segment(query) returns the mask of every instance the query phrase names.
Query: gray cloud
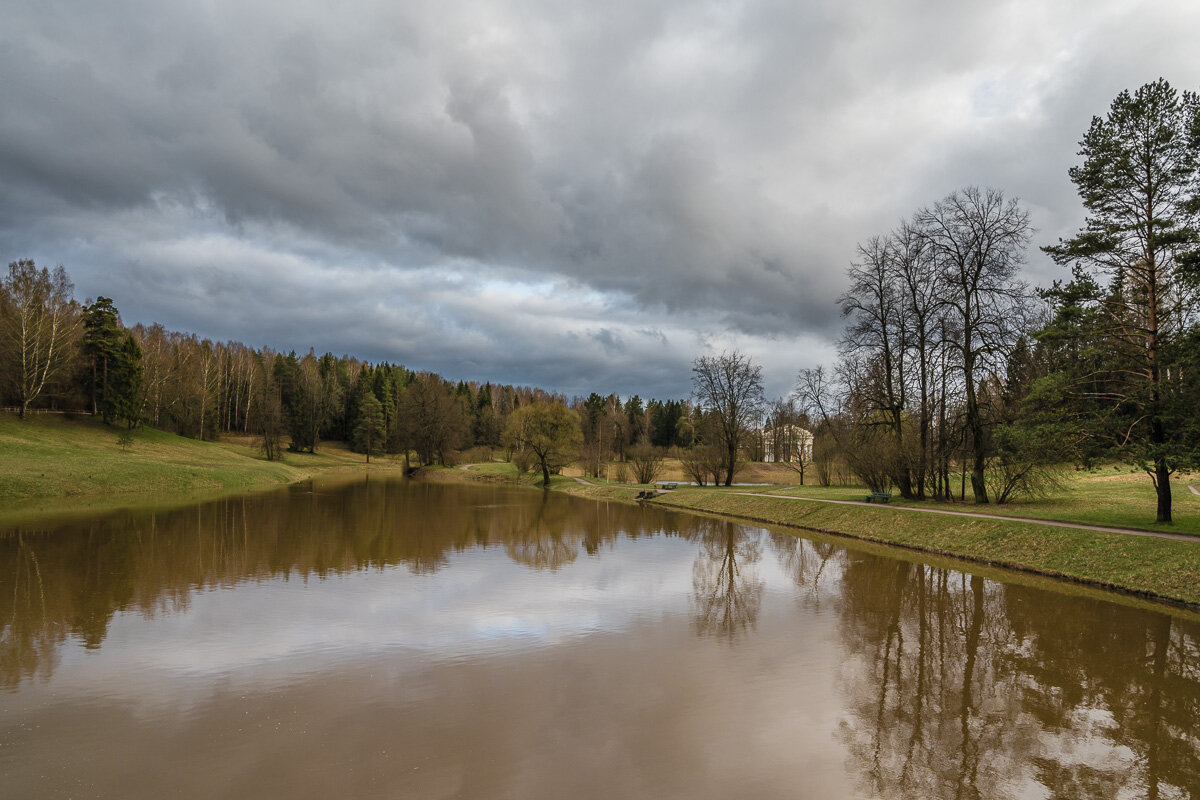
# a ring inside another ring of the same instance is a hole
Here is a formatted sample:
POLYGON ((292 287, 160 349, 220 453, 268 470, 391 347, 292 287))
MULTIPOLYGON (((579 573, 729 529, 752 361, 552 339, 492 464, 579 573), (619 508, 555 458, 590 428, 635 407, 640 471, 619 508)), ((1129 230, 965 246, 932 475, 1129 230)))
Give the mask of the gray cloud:
MULTIPOLYGON (((365 2, 334 12, 321 2, 155 6, 119 1, 101 6, 10 3, 0 44, 0 256, 65 264, 84 295, 113 294, 125 317, 249 343, 353 353, 464 377, 534 383, 564 390, 686 394, 690 360, 705 347, 744 347, 763 362, 775 391, 785 392, 795 370, 827 357, 840 323, 834 304, 856 243, 964 184, 1001 186, 1031 207, 1041 244, 1072 232, 1083 216, 1066 173, 1086 124, 1120 91, 1163 75, 1183 88, 1200 64, 1190 33, 1200 25, 1200 9, 1183 2, 960 3, 808 2, 565 4, 543 0, 500 2, 365 2)), ((1031 282, 1047 284, 1058 272, 1034 249, 1027 268, 1031 282)))

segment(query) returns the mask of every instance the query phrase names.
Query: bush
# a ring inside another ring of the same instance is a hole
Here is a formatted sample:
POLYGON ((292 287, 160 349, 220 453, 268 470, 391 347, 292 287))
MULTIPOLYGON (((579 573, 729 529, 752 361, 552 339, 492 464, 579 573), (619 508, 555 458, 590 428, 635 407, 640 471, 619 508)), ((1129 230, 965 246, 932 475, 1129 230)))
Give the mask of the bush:
POLYGON ((646 443, 642 443, 629 450, 629 456, 632 460, 633 474, 637 484, 651 484, 659 477, 663 468, 664 454, 661 448, 654 447, 646 443))
POLYGON ((537 460, 530 451, 523 450, 512 452, 511 461, 519 475, 526 474, 530 472, 537 464, 537 460))
POLYGON ((724 478, 724 454, 715 445, 702 445, 690 449, 680 455, 681 464, 686 474, 699 486, 703 486, 710 481, 718 486, 724 478))
POLYGON ((485 446, 476 446, 461 452, 458 456, 459 461, 466 464, 483 463, 489 463, 493 461, 494 455, 493 447, 485 446))

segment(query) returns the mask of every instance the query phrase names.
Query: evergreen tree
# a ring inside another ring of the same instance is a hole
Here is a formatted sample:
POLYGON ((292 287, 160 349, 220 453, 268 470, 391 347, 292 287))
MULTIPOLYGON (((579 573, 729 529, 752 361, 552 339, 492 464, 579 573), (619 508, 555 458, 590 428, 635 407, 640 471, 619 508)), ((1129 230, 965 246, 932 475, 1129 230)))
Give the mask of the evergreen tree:
POLYGON ((94 303, 85 306, 83 310, 83 350, 88 362, 89 373, 88 390, 93 414, 101 414, 106 423, 111 422, 111 409, 109 403, 109 371, 122 345, 122 330, 117 310, 110 298, 99 296, 94 303))
POLYGON ((140 346, 132 333, 125 332, 109 370, 105 407, 105 420, 114 420, 124 423, 131 429, 140 424, 142 417, 141 391, 143 376, 142 353, 140 346))
POLYGON ((142 376, 142 351, 133 335, 123 330, 118 312, 110 298, 101 296, 83 309, 83 349, 88 361, 88 387, 93 413, 99 413, 105 423, 122 422, 132 428, 141 421, 140 399, 142 376))
POLYGON ((283 445, 283 437, 286 431, 281 389, 273 374, 269 374, 263 383, 255 399, 256 416, 260 438, 259 446, 268 461, 276 461, 282 457, 283 445))
POLYGON ((1194 417, 1198 399, 1183 382, 1191 377, 1181 362, 1189 353, 1174 345, 1187 339, 1196 326, 1195 268, 1200 231, 1200 97, 1188 91, 1180 95, 1162 78, 1133 92, 1120 92, 1105 118, 1095 117, 1081 143, 1082 164, 1068 171, 1088 212, 1085 228, 1070 240, 1043 249, 1059 263, 1074 268, 1074 280, 1047 293, 1056 310, 1055 322, 1042 337, 1067 349, 1082 341, 1085 351, 1097 358, 1090 369, 1070 364, 1065 396, 1073 405, 1079 425, 1109 455, 1137 464, 1150 476, 1157 493, 1157 521, 1166 523, 1172 519, 1170 475, 1197 463, 1197 446, 1177 420, 1194 417))
POLYGON ((370 389, 362 392, 358 399, 358 414, 353 433, 353 442, 355 450, 366 454, 368 464, 373 453, 377 455, 385 451, 387 430, 382 405, 370 389))

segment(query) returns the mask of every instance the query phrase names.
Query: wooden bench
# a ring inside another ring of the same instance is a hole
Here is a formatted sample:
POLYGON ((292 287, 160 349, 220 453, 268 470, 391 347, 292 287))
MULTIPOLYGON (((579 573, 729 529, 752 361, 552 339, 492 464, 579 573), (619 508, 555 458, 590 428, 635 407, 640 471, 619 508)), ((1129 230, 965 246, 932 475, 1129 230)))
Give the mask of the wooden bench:
POLYGON ((678 482, 666 481, 659 481, 656 485, 664 490, 673 490, 677 488, 679 484, 678 482))
POLYGON ((891 497, 890 493, 879 493, 878 492, 865 496, 865 502, 870 503, 874 502, 879 503, 883 503, 885 504, 889 502, 891 497))

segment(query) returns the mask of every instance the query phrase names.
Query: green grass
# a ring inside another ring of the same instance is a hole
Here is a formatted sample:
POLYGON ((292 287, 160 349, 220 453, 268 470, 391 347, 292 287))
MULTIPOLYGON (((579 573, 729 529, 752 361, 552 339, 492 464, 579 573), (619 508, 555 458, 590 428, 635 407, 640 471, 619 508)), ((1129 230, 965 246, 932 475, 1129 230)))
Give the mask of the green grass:
POLYGON ((68 418, 58 415, 34 415, 22 421, 11 413, 0 413, 0 523, 45 513, 68 512, 130 505, 157 504, 203 496, 246 491, 289 483, 325 471, 361 466, 362 456, 334 447, 315 454, 287 454, 282 462, 269 462, 256 452, 251 441, 244 438, 218 443, 200 442, 150 428, 136 430, 127 449, 118 444, 119 429, 108 427, 90 417, 68 418))
MULTIPOLYGON (((509 462, 474 463, 468 470, 457 470, 465 476, 473 476, 477 479, 483 477, 490 480, 501 481, 521 485, 542 488, 542 477, 540 469, 536 469, 531 472, 523 474, 519 473, 514 465, 509 462)), ((572 485, 578 485, 572 477, 556 474, 551 474, 551 488, 560 488, 572 485)), ((448 476, 448 479, 453 480, 463 476, 448 476)))
MULTIPOLYGON (((1200 535, 1200 497, 1187 490, 1187 482, 1200 484, 1200 477, 1184 475, 1172 481, 1173 521, 1170 525, 1156 523, 1156 494, 1148 477, 1144 473, 1110 468, 1088 471, 1064 471, 1061 488, 1044 498, 1002 504, 975 505, 971 500, 969 487, 966 502, 905 501, 893 491, 892 504, 1109 526, 1200 535)), ((772 493, 817 499, 862 500, 869 491, 863 487, 793 486, 768 490, 772 493)))
MULTIPOLYGON (((322 447, 317 454, 287 454, 282 462, 266 462, 246 438, 208 444, 151 429, 137 430, 128 449, 118 443, 119 431, 89 418, 70 419, 55 415, 34 416, 24 421, 0 412, 0 523, 51 513, 89 512, 105 508, 185 502, 195 497, 268 488, 330 471, 363 468, 363 458, 338 445, 322 447)), ((884 507, 847 506, 732 494, 725 490, 683 488, 661 495, 656 502, 675 507, 804 528, 1036 572, 1191 603, 1200 603, 1200 544, 1040 526, 1035 523, 905 513, 884 507)), ((1147 478, 1121 469, 1069 474, 1061 491, 1044 500, 986 507, 965 503, 923 505, 1036 518, 1200 534, 1200 498, 1186 491, 1185 481, 1175 482, 1175 523, 1171 527, 1154 525, 1154 492, 1147 478)), ((438 480, 494 480, 540 487, 540 474, 519 476, 511 464, 499 462, 474 466, 471 470, 433 469, 429 477, 438 480)), ((645 486, 626 484, 579 485, 571 476, 554 475, 550 487, 597 499, 632 500, 645 486)), ((745 490, 829 499, 860 500, 866 491, 858 487, 749 487, 745 490)), ((372 463, 371 469, 397 469, 398 463, 383 458, 372 463)))
POLYGON ((681 489, 662 495, 654 502, 669 506, 815 530, 1045 574, 1192 604, 1200 604, 1200 544, 1119 534, 1046 527, 1035 523, 903 513, 884 507, 844 506, 732 494, 705 489, 681 489))

